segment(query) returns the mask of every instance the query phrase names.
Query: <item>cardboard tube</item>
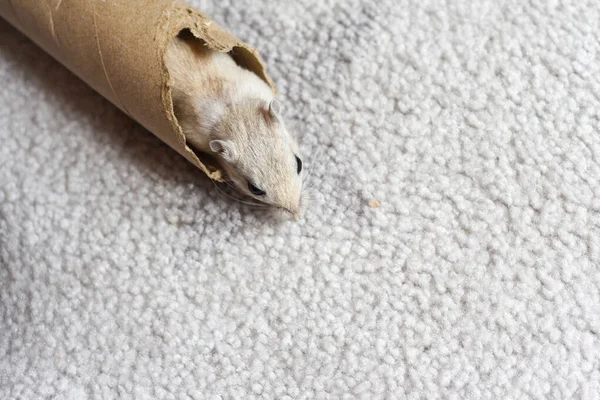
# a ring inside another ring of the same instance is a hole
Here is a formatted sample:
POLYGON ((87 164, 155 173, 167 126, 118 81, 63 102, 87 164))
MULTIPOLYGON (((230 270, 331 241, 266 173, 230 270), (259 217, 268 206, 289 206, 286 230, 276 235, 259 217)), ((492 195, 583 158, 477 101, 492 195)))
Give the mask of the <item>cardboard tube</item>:
POLYGON ((197 10, 177 0, 0 0, 0 15, 8 21, 111 102, 154 134, 215 180, 221 180, 224 174, 207 155, 197 154, 187 145, 183 132, 174 115, 169 80, 169 73, 163 60, 169 42, 183 30, 187 30, 213 50, 221 52, 229 52, 239 65, 254 72, 275 90, 255 49, 237 39, 197 10))

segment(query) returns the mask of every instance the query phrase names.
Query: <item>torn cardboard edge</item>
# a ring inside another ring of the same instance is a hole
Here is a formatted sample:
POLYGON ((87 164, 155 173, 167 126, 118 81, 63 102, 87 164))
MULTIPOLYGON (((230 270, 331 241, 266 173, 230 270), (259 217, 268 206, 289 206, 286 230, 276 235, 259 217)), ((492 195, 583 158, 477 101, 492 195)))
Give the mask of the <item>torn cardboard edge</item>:
POLYGON ((217 163, 208 155, 195 151, 188 144, 181 127, 174 113, 169 74, 165 58, 169 43, 183 31, 188 31, 212 50, 231 54, 238 65, 255 73, 276 92, 274 85, 268 75, 256 49, 239 40, 202 13, 179 0, 130 0, 124 1, 102 0, 0 0, 0 15, 99 93, 207 174, 211 179, 219 181, 224 180, 224 174, 217 163))
POLYGON ((167 21, 162 26, 167 27, 166 42, 159 45, 160 56, 162 61, 165 75, 163 79, 164 86, 162 90, 163 102, 167 116, 177 134, 185 142, 185 148, 195 160, 198 166, 213 180, 222 181, 224 177, 223 173, 215 159, 209 155, 196 150, 190 147, 174 112, 171 90, 171 81, 169 72, 165 62, 166 50, 171 41, 177 36, 188 32, 212 50, 225 53, 229 53, 238 65, 255 73, 272 88, 273 92, 277 93, 274 84, 268 76, 264 65, 256 49, 240 41, 200 12, 190 7, 177 10, 178 16, 173 19, 169 12, 165 13, 167 21), (169 27, 169 21, 176 22, 169 27))

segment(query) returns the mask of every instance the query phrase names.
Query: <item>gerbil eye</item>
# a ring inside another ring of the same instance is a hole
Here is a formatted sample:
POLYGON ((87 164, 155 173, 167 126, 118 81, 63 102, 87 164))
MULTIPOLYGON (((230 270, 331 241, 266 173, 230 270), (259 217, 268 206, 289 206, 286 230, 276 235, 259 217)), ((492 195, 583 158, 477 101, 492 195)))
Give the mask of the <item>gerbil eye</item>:
POLYGON ((296 155, 295 157, 297 165, 297 172, 299 175, 302 170, 302 162, 296 155))
POLYGON ((249 181, 248 186, 248 188, 251 193, 257 196, 262 196, 266 194, 266 192, 258 188, 251 183, 249 181))

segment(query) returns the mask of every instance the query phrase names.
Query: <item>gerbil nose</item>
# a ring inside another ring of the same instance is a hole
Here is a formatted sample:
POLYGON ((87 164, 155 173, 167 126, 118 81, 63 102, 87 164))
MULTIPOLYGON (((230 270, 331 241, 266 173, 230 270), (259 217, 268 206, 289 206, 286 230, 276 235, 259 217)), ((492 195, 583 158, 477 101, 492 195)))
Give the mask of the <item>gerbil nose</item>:
POLYGON ((289 215, 292 220, 297 221, 300 219, 300 214, 299 207, 291 207, 287 208, 284 208, 284 209, 288 215, 289 215))

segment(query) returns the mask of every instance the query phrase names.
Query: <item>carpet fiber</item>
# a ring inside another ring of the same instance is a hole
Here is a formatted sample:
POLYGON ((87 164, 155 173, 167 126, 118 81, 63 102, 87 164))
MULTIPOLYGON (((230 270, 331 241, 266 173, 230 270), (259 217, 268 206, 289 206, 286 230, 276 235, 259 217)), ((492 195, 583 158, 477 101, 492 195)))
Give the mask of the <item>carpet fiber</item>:
POLYGON ((0 399, 338 399, 469 398, 599 399, 600 393, 600 4, 596 1, 394 1, 196 1, 191 2, 244 40, 258 47, 279 89, 286 117, 301 143, 315 196, 303 220, 281 223, 267 213, 224 198, 197 169, 111 105, 9 25, 0 20, 0 399))

